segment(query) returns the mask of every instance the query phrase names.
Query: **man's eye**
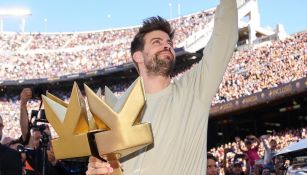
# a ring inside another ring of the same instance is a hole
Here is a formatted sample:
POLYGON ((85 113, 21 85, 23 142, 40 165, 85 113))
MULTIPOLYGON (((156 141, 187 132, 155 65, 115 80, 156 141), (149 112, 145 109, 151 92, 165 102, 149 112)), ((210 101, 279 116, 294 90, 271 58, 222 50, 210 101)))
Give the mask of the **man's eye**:
POLYGON ((173 42, 168 42, 168 43, 172 48, 173 46, 173 42))
POLYGON ((160 41, 159 40, 155 40, 154 39, 153 44, 160 44, 160 41))

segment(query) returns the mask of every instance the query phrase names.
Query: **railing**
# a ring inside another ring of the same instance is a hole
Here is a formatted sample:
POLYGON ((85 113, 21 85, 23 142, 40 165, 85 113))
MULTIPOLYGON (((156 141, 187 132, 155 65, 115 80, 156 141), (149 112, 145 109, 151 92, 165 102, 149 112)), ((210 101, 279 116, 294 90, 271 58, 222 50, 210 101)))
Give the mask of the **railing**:
POLYGON ((301 93, 302 92, 306 92, 307 90, 307 79, 306 77, 286 84, 279 85, 278 87, 270 89, 267 89, 257 93, 231 101, 217 104, 211 107, 210 114, 210 116, 216 116, 236 111, 243 109, 248 108, 262 104, 289 96, 301 93))

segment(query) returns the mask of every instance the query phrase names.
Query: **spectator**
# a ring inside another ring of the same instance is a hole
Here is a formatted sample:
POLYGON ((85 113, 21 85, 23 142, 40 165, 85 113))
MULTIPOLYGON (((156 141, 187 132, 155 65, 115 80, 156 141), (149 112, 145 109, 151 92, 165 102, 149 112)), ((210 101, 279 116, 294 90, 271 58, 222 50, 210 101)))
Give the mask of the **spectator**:
POLYGON ((241 143, 240 138, 238 137, 235 138, 240 150, 247 155, 249 167, 250 168, 250 172, 256 172, 258 171, 258 167, 256 165, 256 161, 258 165, 259 160, 260 162, 260 157, 258 153, 260 141, 258 138, 253 135, 250 135, 249 137, 248 135, 245 141, 245 145, 246 149, 243 149, 241 143), (253 145, 256 141, 256 145, 254 147, 253 145))
POLYGON ((264 166, 269 167, 267 168, 273 169, 274 167, 273 161, 274 163, 273 156, 277 153, 276 146, 277 148, 277 143, 275 139, 271 139, 269 143, 269 145, 267 139, 270 137, 266 136, 261 136, 260 138, 263 144, 265 149, 264 158, 264 166))
POLYGON ((28 114, 27 103, 32 97, 32 90, 29 88, 24 88, 20 95, 20 125, 22 133, 22 137, 23 143, 32 149, 31 153, 27 154, 27 158, 26 161, 29 165, 31 167, 31 171, 35 171, 35 175, 38 175, 44 172, 47 175, 68 174, 68 173, 64 166, 58 161, 55 158, 51 143, 51 135, 49 127, 47 124, 39 125, 33 125, 31 129, 28 125, 32 122, 29 122, 28 114), (45 160, 42 159, 45 158, 45 160))
POLYGON ((247 173, 244 173, 243 168, 243 163, 241 162, 235 162, 232 167, 232 172, 228 175, 244 175, 247 173))
MULTIPOLYGON (((22 165, 20 157, 17 151, 14 150, 8 147, 3 145, 0 142, 0 174, 3 175, 21 175, 22 173, 22 165)), ((0 118, 0 141, 2 137, 2 133, 4 126, 3 121, 1 115, 0 118)))
POLYGON ((215 158, 212 154, 208 153, 207 156, 207 175, 217 175, 218 173, 217 162, 218 162, 217 158, 215 158))
POLYGON ((243 170, 243 162, 241 162, 237 159, 236 158, 237 155, 236 154, 233 161, 235 162, 229 164, 227 168, 227 153, 233 152, 235 150, 231 150, 228 148, 224 148, 224 152, 223 167, 225 173, 223 174, 228 175, 245 175, 245 172, 243 170))

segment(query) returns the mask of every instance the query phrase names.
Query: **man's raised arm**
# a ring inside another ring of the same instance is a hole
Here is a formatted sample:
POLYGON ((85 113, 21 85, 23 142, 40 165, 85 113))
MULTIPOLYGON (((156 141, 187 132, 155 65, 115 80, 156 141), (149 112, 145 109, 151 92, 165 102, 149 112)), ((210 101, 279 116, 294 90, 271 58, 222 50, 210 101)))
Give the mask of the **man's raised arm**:
POLYGON ((196 76, 196 78, 201 78, 198 80, 198 89, 201 99, 206 100, 210 100, 207 102, 211 104, 212 97, 213 98, 225 72, 227 66, 232 55, 238 39, 238 12, 237 7, 236 0, 221 0, 220 5, 217 7, 214 22, 214 27, 212 35, 203 53, 203 58, 201 62, 196 69, 200 69, 196 72, 200 74, 199 76, 196 76))
POLYGON ((32 92, 30 88, 24 88, 21 93, 20 96, 20 124, 22 135, 23 142, 28 142, 30 137, 29 124, 29 119, 27 107, 27 103, 30 98, 32 98, 32 92))

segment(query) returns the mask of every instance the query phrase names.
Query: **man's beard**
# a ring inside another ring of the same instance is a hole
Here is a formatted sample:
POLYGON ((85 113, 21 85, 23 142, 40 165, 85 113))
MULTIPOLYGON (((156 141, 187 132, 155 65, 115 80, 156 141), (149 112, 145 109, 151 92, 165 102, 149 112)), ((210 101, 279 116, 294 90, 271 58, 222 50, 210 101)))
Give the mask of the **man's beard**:
POLYGON ((172 73, 175 63, 175 59, 173 56, 171 57, 168 56, 168 58, 159 58, 159 54, 163 51, 159 51, 161 52, 156 53, 152 59, 148 62, 146 63, 145 61, 145 66, 147 70, 148 75, 151 76, 161 76, 168 77, 172 73))

